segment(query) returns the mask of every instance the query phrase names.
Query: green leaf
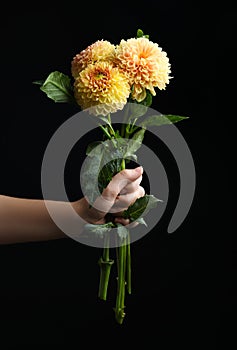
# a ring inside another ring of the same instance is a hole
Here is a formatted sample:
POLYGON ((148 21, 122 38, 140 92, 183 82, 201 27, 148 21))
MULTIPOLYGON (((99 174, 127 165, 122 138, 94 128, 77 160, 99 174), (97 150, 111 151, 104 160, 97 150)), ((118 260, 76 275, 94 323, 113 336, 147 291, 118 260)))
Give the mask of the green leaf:
POLYGON ((91 205, 92 205, 96 198, 101 194, 103 190, 108 184, 116 173, 120 171, 122 159, 124 155, 125 151, 125 144, 127 148, 126 139, 113 139, 115 145, 110 141, 105 141, 91 147, 91 151, 88 153, 88 157, 84 165, 83 171, 81 173, 81 185, 91 205))
POLYGON ((134 155, 135 152, 139 149, 142 144, 142 142, 144 138, 144 136, 146 129, 142 128, 140 130, 135 133, 131 139, 129 139, 128 144, 127 150, 124 156, 124 158, 128 158, 134 155))
POLYGON ((84 167, 81 173, 81 186, 91 205, 107 186, 113 176, 117 174, 121 169, 122 159, 137 161, 136 152, 142 144, 142 142, 144 137, 145 129, 141 129, 134 134, 132 138, 128 140, 123 138, 113 139, 113 142, 109 140, 99 142, 97 141, 87 146, 87 155, 89 156, 84 164, 84 167))
POLYGON ((115 138, 121 138, 120 133, 119 129, 118 131, 117 129, 115 132, 115 138))
POLYGON ((146 118, 140 125, 141 127, 154 126, 158 126, 176 123, 182 120, 188 119, 188 117, 175 115, 168 114, 166 115, 161 114, 159 115, 153 115, 146 118))
POLYGON ((75 103, 74 95, 73 94, 73 90, 69 76, 57 71, 51 72, 40 88, 43 92, 45 92, 48 97, 56 102, 61 103, 75 103))
POLYGON ((84 225, 85 230, 96 234, 98 237, 103 238, 104 234, 110 231, 111 231, 112 228, 116 226, 111 222, 108 222, 108 223, 100 225, 90 224, 85 224, 85 227, 84 225))
POLYGON ((110 122, 107 116, 100 116, 100 115, 95 118, 99 119, 98 118, 103 121, 107 124, 110 125, 110 122))
POLYGON ((120 157, 121 158, 116 158, 112 160, 111 160, 106 164, 104 165, 99 174, 98 180, 98 184, 100 192, 102 193, 103 189, 106 188, 109 183, 112 179, 113 176, 118 173, 121 169, 122 158, 120 157))
MULTIPOLYGON (((132 140, 138 142, 140 144, 142 144, 142 142, 144 138, 144 136, 146 129, 142 128, 140 130, 135 133, 131 139, 132 140)), ((133 153, 132 151, 131 153, 133 153)))
POLYGON ((101 194, 103 190, 103 189, 107 187, 108 183, 113 179, 111 178, 121 170, 121 166, 122 160, 128 147, 127 142, 127 140, 122 138, 117 138, 119 139, 113 139, 113 143, 112 141, 105 141, 106 147, 103 157, 103 163, 104 165, 100 171, 98 178, 98 184, 101 194))
POLYGON ((133 204, 128 207, 128 209, 123 212, 123 217, 126 219, 131 219, 129 220, 134 221, 137 220, 143 213, 143 216, 147 214, 149 210, 156 207, 158 202, 163 202, 160 200, 152 195, 145 195, 145 196, 138 198, 133 204))
POLYGON ((33 81, 33 84, 38 85, 43 85, 44 81, 45 80, 36 80, 38 81, 33 81))
POLYGON ((89 156, 92 150, 100 144, 101 144, 102 141, 96 141, 92 142, 87 145, 86 154, 88 156, 89 156))
POLYGON ((145 225, 147 227, 148 226, 145 220, 143 219, 145 218, 140 217, 133 222, 137 222, 137 223, 145 225))
POLYGON ((136 119, 140 117, 145 115, 147 111, 147 106, 146 106, 141 103, 139 103, 135 100, 131 100, 129 104, 128 103, 129 107, 128 106, 129 110, 128 109, 129 116, 129 120, 134 119, 136 119))
POLYGON ((124 225, 118 224, 117 225, 117 233, 119 237, 122 241, 126 239, 129 233, 129 231, 124 225))
POLYGON ((83 193, 87 196, 90 203, 92 205, 95 200, 100 194, 98 186, 98 178, 100 170, 102 166, 103 162, 107 155, 108 150, 106 149, 108 148, 106 143, 102 142, 96 146, 92 147, 90 152, 86 154, 89 156, 84 164, 84 167, 82 172, 81 173, 81 185, 85 193, 83 193))
POLYGON ((127 158, 126 160, 125 158, 126 164, 130 163, 130 161, 138 162, 137 161, 137 155, 135 154, 129 154, 129 159, 127 158))

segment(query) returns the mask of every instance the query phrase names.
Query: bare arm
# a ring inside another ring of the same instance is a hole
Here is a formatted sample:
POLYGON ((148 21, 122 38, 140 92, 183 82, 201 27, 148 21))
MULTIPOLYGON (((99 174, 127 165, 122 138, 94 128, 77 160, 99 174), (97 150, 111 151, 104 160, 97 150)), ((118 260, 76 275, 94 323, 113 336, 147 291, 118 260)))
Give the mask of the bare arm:
POLYGON ((80 226, 77 231, 82 232, 86 222, 97 224, 104 223, 106 213, 112 208, 117 217, 117 221, 127 225, 127 221, 121 218, 121 212, 139 197, 144 196, 144 190, 140 185, 142 177, 142 168, 123 170, 112 179, 108 186, 97 200, 96 208, 89 209, 86 197, 74 202, 47 201, 39 199, 28 199, 5 196, 0 195, 0 244, 6 244, 35 241, 49 240, 63 238, 67 237, 58 227, 51 218, 46 205, 49 202, 56 212, 66 221, 74 220, 76 214, 80 216, 80 226), (72 206, 75 211, 68 211, 68 206, 72 206), (121 196, 117 197, 120 192, 121 196))
MULTIPOLYGON (((65 237, 64 233, 60 231, 51 218, 46 207, 44 200, 28 199, 4 196, 0 196, 0 244, 8 244, 17 242, 34 241, 54 239, 65 237)), ((70 205, 70 203, 52 201, 59 212, 63 215, 66 205, 70 205)))

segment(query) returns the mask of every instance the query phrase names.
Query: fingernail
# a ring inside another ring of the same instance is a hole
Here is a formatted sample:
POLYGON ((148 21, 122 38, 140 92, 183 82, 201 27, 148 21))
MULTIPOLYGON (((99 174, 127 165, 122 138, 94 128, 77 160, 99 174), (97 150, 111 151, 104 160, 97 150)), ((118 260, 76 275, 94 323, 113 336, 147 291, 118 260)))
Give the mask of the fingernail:
POLYGON ((139 173, 143 172, 143 168, 144 167, 140 166, 136 168, 135 167, 135 171, 139 173))

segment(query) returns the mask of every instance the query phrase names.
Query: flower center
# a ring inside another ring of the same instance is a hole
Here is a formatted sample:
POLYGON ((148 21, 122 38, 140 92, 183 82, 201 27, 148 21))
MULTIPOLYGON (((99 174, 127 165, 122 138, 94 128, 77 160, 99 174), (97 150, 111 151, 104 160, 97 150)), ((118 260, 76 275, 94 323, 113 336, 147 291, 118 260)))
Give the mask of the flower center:
POLYGON ((147 58, 147 56, 145 52, 141 52, 139 55, 140 60, 142 58, 147 58))
POLYGON ((100 71, 98 71, 97 73, 96 71, 95 78, 97 80, 98 80, 102 79, 106 76, 104 72, 100 71))

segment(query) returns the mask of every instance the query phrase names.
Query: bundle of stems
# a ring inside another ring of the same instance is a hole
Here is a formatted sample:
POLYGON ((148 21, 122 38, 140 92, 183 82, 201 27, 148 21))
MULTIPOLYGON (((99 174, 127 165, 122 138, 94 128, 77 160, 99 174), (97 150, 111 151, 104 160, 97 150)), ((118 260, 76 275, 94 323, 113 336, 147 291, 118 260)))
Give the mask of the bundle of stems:
MULTIPOLYGON (((117 240, 116 252, 117 268, 117 290, 115 307, 114 308, 116 321, 120 324, 122 324, 125 316, 125 298, 126 292, 131 295, 131 259, 130 236, 129 230, 127 228, 127 233, 125 237, 118 237, 117 240)), ((110 258, 110 232, 107 232, 104 237, 104 246, 102 255, 99 260, 100 272, 100 279, 99 286, 98 297, 103 300, 107 300, 107 293, 109 281, 111 270, 114 260, 110 258)), ((106 137, 106 138, 111 139, 116 134, 111 124, 110 120, 110 116, 108 116, 108 126, 105 127, 101 125, 100 126, 106 137)), ((126 133, 125 124, 122 124, 120 136, 123 137, 128 137, 128 133, 126 133)), ((125 159, 122 159, 120 171, 126 169, 125 159)))
MULTIPOLYGON (((117 273, 117 286, 116 303, 114 308, 116 321, 121 325, 123 321, 125 316, 124 308, 125 310, 125 298, 126 292, 131 295, 131 258, 130 237, 129 230, 127 230, 127 235, 123 238, 119 238, 119 243, 116 247, 117 273)), ((100 272, 100 277, 98 297, 103 300, 107 300, 107 293, 111 268, 114 262, 114 260, 110 258, 110 232, 107 232, 104 237, 104 244, 103 253, 99 260, 100 272)), ((125 163, 123 159, 121 169, 125 169, 125 163)))

